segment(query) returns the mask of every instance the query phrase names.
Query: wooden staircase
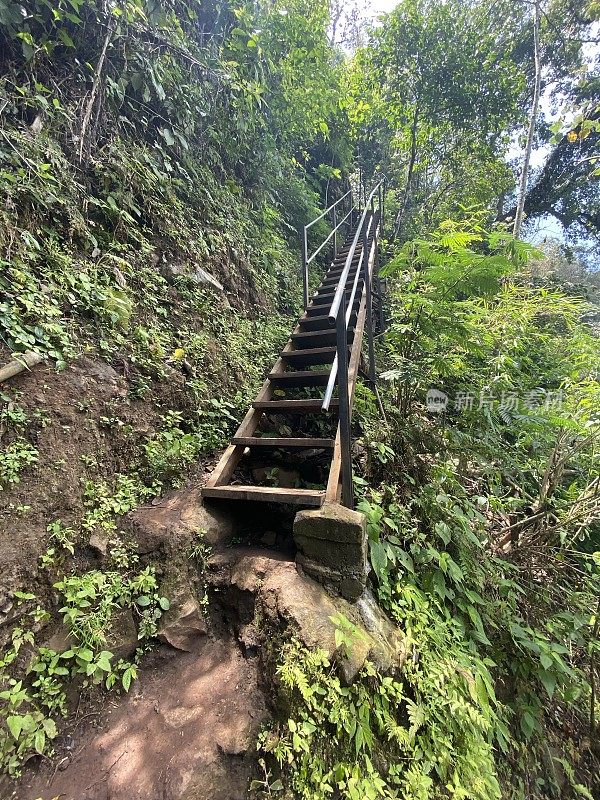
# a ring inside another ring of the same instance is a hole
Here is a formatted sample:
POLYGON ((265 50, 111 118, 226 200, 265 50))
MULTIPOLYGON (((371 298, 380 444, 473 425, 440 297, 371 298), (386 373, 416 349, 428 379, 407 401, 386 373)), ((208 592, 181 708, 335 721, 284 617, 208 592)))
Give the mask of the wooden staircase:
POLYGON ((284 503, 305 507, 319 507, 325 502, 339 501, 342 496, 342 472, 344 461, 349 461, 349 415, 358 374, 365 325, 371 316, 369 291, 376 262, 377 242, 381 213, 374 210, 373 194, 370 212, 367 206, 355 226, 352 212, 348 215, 351 223, 349 236, 338 252, 296 326, 253 403, 202 491, 203 498, 284 503), (336 292, 345 311, 342 335, 330 313, 336 292), (340 421, 340 391, 347 392, 348 403, 342 403, 348 418, 340 421), (340 371, 336 366, 345 362, 348 369, 340 371), (369 255, 363 259, 363 250, 369 255))

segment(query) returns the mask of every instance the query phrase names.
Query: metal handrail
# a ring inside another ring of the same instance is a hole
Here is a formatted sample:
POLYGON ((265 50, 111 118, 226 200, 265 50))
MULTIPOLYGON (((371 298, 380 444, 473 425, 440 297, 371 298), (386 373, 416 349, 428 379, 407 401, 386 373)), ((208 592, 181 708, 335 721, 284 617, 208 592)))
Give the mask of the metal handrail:
MULTIPOLYGON (((306 258, 306 265, 310 264, 314 259, 337 232, 340 226, 345 223, 348 218, 352 215, 353 209, 351 208, 347 215, 339 222, 337 223, 335 228, 333 228, 329 235, 311 256, 306 258)), ((337 243, 336 241, 334 244, 335 249, 337 249, 336 245, 337 243)), ((306 231, 310 225, 304 227, 306 231)))
POLYGON ((336 288, 328 315, 330 324, 336 324, 336 353, 323 400, 322 409, 328 410, 337 378, 339 401, 339 421, 342 481, 342 503, 348 507, 353 507, 352 461, 351 448, 348 346, 348 329, 358 285, 362 274, 366 299, 367 330, 369 350, 369 379, 374 385, 375 375, 372 312, 371 278, 369 268, 371 253, 374 247, 376 252, 378 235, 381 225, 384 206, 384 195, 385 179, 383 178, 375 186, 368 197, 336 288), (347 308, 346 304, 347 282, 358 243, 362 237, 362 247, 347 308), (375 213, 375 195, 378 195, 378 209, 375 213))
POLYGON ((337 200, 318 216, 303 227, 302 246, 303 293, 304 309, 308 306, 309 299, 308 294, 308 266, 331 240, 334 239, 334 252, 337 252, 337 232, 342 225, 350 218, 350 226, 352 223, 352 218, 354 211, 353 201, 352 199, 353 193, 351 188, 344 195, 337 200), (327 237, 309 257, 308 253, 308 230, 315 224, 321 220, 333 210, 333 228, 327 237), (338 223, 337 219, 337 208, 348 196, 350 199, 350 210, 338 223))
MULTIPOLYGON (((365 258, 365 252, 361 251, 353 284, 350 298, 346 305, 347 307, 345 317, 346 331, 352 315, 352 310, 361 273, 361 268, 365 258)), ((321 408, 325 411, 329 409, 337 377, 338 357, 336 352, 332 365, 321 408)), ((371 215, 367 232, 367 241, 370 232, 372 221, 371 215)), ((357 233, 361 232, 359 227, 357 233)))
POLYGON ((374 188, 369 196, 364 208, 350 249, 347 256, 343 272, 338 283, 328 316, 331 323, 334 323, 341 303, 341 299, 354 255, 359 237, 363 228, 366 217, 369 212, 369 207, 373 202, 375 194, 383 186, 383 178, 374 188))
POLYGON ((326 216, 331 210, 344 200, 347 196, 352 194, 352 189, 349 189, 344 195, 337 200, 324 211, 320 215, 304 226, 307 229, 311 227, 326 216))

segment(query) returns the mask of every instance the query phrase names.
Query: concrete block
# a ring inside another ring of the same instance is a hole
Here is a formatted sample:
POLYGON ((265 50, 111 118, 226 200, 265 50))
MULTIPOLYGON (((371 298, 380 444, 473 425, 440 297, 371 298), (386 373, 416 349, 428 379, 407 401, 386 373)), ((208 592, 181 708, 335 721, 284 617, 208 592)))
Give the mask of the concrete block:
POLYGON ((294 523, 294 540, 298 551, 296 560, 302 571, 320 583, 330 588, 351 602, 356 601, 365 588, 368 574, 366 523, 364 515, 337 504, 327 504, 318 510, 302 511, 297 514, 294 523))

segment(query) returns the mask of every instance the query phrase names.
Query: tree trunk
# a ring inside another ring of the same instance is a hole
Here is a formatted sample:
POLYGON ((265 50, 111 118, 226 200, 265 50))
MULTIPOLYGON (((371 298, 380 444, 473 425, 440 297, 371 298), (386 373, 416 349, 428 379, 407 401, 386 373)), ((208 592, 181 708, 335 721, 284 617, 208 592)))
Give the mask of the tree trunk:
POLYGON ((540 0, 536 0, 534 16, 534 56, 535 72, 534 93, 530 117, 525 151, 520 179, 518 199, 513 229, 514 237, 519 237, 523 219, 523 215, 529 171, 530 160, 539 105, 541 81, 540 42, 539 44, 541 10, 540 5, 540 0))
POLYGON ((417 144, 418 108, 415 104, 413 122, 411 128, 411 149, 405 189, 402 202, 396 218, 393 234, 394 240, 398 235, 401 223, 407 208, 412 182, 412 178, 416 159, 417 144))

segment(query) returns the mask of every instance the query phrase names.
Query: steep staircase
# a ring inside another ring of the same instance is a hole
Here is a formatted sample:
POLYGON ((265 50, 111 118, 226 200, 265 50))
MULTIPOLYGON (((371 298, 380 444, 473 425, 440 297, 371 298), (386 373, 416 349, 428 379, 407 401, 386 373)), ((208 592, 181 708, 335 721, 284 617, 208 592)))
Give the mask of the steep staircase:
POLYGON ((362 211, 353 206, 350 192, 350 210, 338 224, 337 214, 346 195, 305 227, 303 255, 305 298, 305 310, 248 412, 202 491, 203 497, 213 499, 275 502, 307 507, 319 507, 325 502, 339 501, 352 506, 352 476, 350 422, 353 396, 359 369, 364 332, 368 333, 369 351, 368 379, 374 381, 372 292, 371 288, 376 271, 379 236, 383 209, 383 185, 381 181, 372 192, 362 211), (308 265, 333 236, 335 252, 338 233, 345 228, 349 231, 312 298, 308 299, 308 265), (333 211, 333 230, 312 256, 307 257, 307 230, 316 222, 333 211))

